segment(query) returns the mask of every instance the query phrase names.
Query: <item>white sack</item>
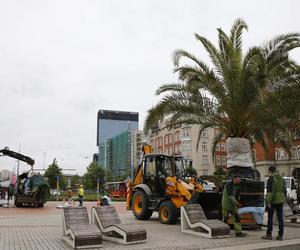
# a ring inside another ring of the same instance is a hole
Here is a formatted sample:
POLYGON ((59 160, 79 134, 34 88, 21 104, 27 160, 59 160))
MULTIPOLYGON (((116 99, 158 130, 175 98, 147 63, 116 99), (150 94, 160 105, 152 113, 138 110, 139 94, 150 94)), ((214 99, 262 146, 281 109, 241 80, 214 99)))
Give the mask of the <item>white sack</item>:
POLYGON ((250 144, 248 139, 244 138, 228 138, 226 141, 227 162, 227 168, 234 166, 249 167, 253 167, 254 165, 252 161, 250 144))

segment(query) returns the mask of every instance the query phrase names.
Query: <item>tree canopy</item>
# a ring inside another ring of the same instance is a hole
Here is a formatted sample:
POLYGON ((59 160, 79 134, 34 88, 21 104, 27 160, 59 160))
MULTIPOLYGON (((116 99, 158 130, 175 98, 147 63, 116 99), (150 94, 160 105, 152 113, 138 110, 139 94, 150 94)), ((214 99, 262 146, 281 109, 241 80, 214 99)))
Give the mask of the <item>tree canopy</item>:
POLYGON ((99 182, 102 186, 104 183, 104 177, 105 173, 103 168, 95 161, 92 161, 87 168, 87 172, 84 174, 82 178, 82 182, 85 188, 91 190, 95 190, 97 186, 97 178, 99 178, 99 182))
POLYGON ((198 143, 203 129, 210 127, 218 127, 220 132, 214 139, 213 148, 222 136, 229 137, 239 137, 246 138, 253 142, 257 141, 267 148, 267 139, 284 143, 288 143, 288 135, 295 124, 299 123, 300 101, 300 69, 298 64, 289 56, 289 52, 300 46, 300 33, 288 33, 279 35, 261 46, 250 47, 245 54, 242 49, 243 45, 242 33, 249 28, 243 19, 236 19, 228 35, 221 28, 217 28, 218 36, 218 45, 216 46, 203 36, 195 33, 195 38, 206 50, 211 61, 211 66, 203 61, 193 54, 181 49, 175 51, 173 59, 174 63, 174 71, 179 77, 179 83, 164 84, 156 90, 156 94, 164 97, 148 111, 144 127, 146 132, 150 130, 165 118, 169 118, 168 126, 179 124, 199 124, 201 128, 199 132, 198 143))
POLYGON ((59 184, 60 188, 64 188, 66 182, 64 177, 63 179, 62 169, 58 167, 57 160, 54 158, 52 163, 50 164, 45 172, 44 176, 48 178, 48 181, 49 185, 52 189, 56 189, 57 187, 57 176, 59 176, 59 184))

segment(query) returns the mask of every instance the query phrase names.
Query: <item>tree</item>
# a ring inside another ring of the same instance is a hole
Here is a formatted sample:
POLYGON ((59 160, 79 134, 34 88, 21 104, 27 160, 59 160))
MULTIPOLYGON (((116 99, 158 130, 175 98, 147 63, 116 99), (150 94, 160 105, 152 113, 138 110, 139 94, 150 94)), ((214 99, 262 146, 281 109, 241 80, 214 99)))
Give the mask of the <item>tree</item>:
POLYGON ((60 188, 64 188, 66 183, 64 177, 63 179, 62 169, 58 167, 57 161, 54 157, 52 164, 50 164, 45 172, 44 176, 48 178, 48 181, 49 185, 52 189, 56 189, 57 187, 57 176, 59 176, 59 182, 60 188))
POLYGON ((82 181, 82 177, 76 174, 76 175, 73 176, 71 182, 71 186, 72 188, 76 187, 80 186, 79 185, 82 181))
POLYGON ((106 181, 107 182, 113 181, 113 174, 111 169, 107 168, 105 171, 106 181))
POLYGON ((200 124, 200 129, 198 139, 199 143, 201 133, 206 127, 219 127, 220 133, 214 137, 213 150, 222 136, 236 138, 234 137, 248 138, 252 144, 256 141, 260 143, 266 148, 269 140, 289 146, 289 135, 291 130, 299 120, 300 104, 300 66, 289 57, 289 52, 300 46, 300 33, 290 33, 279 35, 262 46, 251 47, 244 55, 242 49, 242 32, 248 29, 247 24, 241 19, 237 19, 232 26, 230 34, 226 34, 221 28, 217 29, 218 33, 218 47, 214 46, 209 40, 195 33, 196 40, 202 44, 210 57, 212 64, 212 68, 196 56, 184 50, 177 50, 174 54, 174 71, 179 77, 179 83, 165 84, 158 88, 156 95, 163 95, 162 99, 148 111, 144 127, 146 132, 157 125, 157 123, 167 117, 169 118, 168 126, 179 124, 200 124), (180 65, 182 58, 193 64, 180 65))
POLYGON ((95 190, 97 186, 97 178, 99 178, 99 181, 103 186, 104 182, 104 174, 105 176, 104 170, 96 161, 92 161, 87 168, 87 172, 83 175, 82 180, 83 184, 86 189, 95 190))

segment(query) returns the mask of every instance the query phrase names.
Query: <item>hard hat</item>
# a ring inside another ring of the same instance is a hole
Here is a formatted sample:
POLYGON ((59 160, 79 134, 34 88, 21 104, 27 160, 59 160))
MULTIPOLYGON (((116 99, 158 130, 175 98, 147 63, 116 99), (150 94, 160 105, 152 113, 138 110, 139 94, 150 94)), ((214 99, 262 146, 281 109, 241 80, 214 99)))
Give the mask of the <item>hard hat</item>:
POLYGON ((81 187, 83 187, 82 183, 80 186, 81 187))

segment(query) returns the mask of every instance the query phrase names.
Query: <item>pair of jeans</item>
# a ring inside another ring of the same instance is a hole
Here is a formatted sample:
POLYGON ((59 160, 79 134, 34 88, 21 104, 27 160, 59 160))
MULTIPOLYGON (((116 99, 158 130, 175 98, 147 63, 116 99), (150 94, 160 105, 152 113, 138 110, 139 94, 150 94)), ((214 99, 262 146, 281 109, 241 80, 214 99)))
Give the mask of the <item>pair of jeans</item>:
POLYGON ((283 204, 271 204, 271 207, 267 209, 268 213, 268 222, 267 235, 272 235, 273 227, 273 217, 275 210, 277 215, 279 225, 279 229, 278 234, 279 236, 283 236, 284 230, 283 210, 283 204))

